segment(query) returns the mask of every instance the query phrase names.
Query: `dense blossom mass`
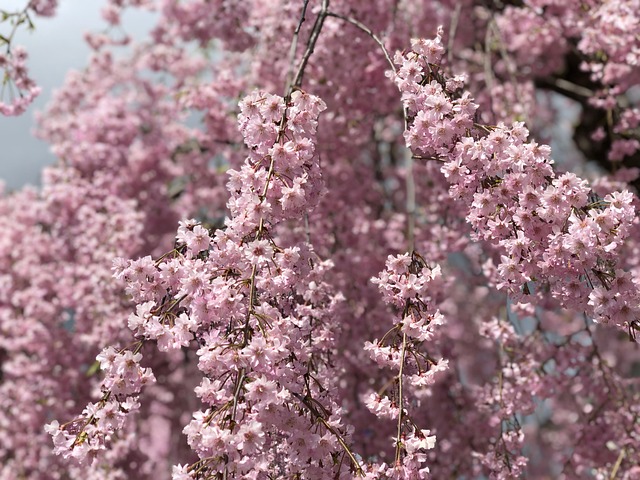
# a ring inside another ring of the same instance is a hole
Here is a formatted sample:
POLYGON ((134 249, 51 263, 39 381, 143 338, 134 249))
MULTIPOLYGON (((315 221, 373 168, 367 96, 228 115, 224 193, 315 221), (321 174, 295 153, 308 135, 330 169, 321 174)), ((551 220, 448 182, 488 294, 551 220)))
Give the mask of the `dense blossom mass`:
MULTIPOLYGON (((45 111, 39 114, 36 134, 49 143, 58 161, 43 171, 41 185, 1 193, 0 215, 0 479, 408 479, 640 479, 640 223, 637 218, 640 177, 640 4, 639 0, 409 1, 383 0, 107 0, 103 9, 105 31, 85 33, 93 53, 84 70, 70 72, 45 111), (121 14, 135 8, 152 10, 156 23, 148 38, 133 42, 121 25, 121 14)), ((40 17, 56 15, 57 0, 25 0, 22 8, 0 11, 1 114, 22 114, 40 90, 28 73, 29 59, 15 32, 36 28, 40 17)))

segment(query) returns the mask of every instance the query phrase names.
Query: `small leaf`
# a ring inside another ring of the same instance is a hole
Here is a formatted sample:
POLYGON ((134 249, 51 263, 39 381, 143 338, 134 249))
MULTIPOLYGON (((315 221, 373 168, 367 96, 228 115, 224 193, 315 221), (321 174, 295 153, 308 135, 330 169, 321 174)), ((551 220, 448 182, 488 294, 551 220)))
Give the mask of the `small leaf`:
POLYGON ((89 368, 86 373, 87 378, 96 374, 100 371, 100 362, 96 360, 89 368))

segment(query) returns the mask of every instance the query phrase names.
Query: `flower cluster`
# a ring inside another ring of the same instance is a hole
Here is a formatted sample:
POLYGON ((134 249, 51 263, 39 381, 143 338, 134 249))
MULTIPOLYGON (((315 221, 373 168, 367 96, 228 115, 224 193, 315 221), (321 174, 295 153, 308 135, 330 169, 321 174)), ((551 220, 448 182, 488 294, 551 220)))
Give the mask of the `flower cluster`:
POLYGON ((72 457, 81 463, 90 464, 92 460, 98 457, 100 450, 104 450, 112 435, 123 428, 128 415, 138 411, 140 407, 139 395, 144 385, 155 381, 155 377, 149 368, 140 367, 141 354, 136 351, 142 346, 140 342, 135 351, 124 350, 119 351, 112 347, 108 347, 96 357, 100 368, 105 374, 101 386, 103 396, 99 403, 90 403, 83 411, 81 416, 61 426, 57 420, 45 426, 45 430, 52 436, 55 453, 66 458, 72 457))
POLYGON ((14 44, 14 37, 20 27, 34 28, 33 15, 48 17, 55 15, 59 0, 28 0, 22 9, 14 11, 8 11, 0 7, 0 27, 4 22, 4 28, 0 28, 0 48, 6 48, 5 52, 0 54, 0 114, 7 116, 21 115, 40 93, 41 89, 30 76, 26 64, 28 55, 24 47, 14 44))
MULTIPOLYGON (((39 121, 38 132, 60 160, 43 174, 42 187, 2 193, 0 208, 0 478, 139 479, 258 478, 376 479, 437 478, 636 478, 640 441, 637 335, 640 222, 635 219, 640 113, 637 96, 638 2, 528 0, 524 2, 398 2, 394 0, 180 0, 108 0, 102 13, 108 29, 84 37, 94 51, 85 69, 71 73, 39 121), (136 8, 155 10, 149 39, 120 49, 131 40, 121 16, 136 8), (576 122, 558 107, 581 105, 576 122), (611 175, 586 167, 585 158, 597 160, 611 175)), ((24 14, 51 14, 56 0, 24 0, 24 14)), ((0 29, 19 17, 1 15, 0 29)))
POLYGON ((528 140, 529 133, 521 121, 510 125, 485 126, 474 123, 474 113, 477 107, 466 93, 461 96, 449 90, 438 65, 439 57, 432 52, 441 52, 439 37, 429 42, 423 42, 398 59, 401 63, 396 82, 402 93, 410 124, 405 134, 408 146, 419 156, 436 157, 444 161, 442 172, 451 185, 450 194, 468 205, 467 220, 474 229, 474 237, 493 244, 500 258, 495 270, 497 287, 508 291, 516 301, 527 303, 546 286, 563 306, 586 311, 602 322, 611 322, 625 330, 640 313, 640 304, 634 300, 637 287, 632 276, 617 267, 617 256, 635 218, 632 194, 627 191, 610 193, 602 201, 593 197, 586 182, 570 172, 557 176, 552 167, 549 147, 528 140), (620 290, 610 288, 617 280, 622 286, 620 290), (537 282, 536 292, 530 282, 537 282))
MULTIPOLYGON (((228 207, 232 214, 223 228, 211 233, 193 220, 181 223, 174 250, 155 262, 149 257, 116 264, 116 276, 126 281, 128 291, 138 305, 128 324, 141 341, 156 343, 159 350, 176 351, 197 344, 198 366, 203 379, 195 390, 205 409, 195 412, 192 420, 184 429, 189 445, 201 459, 189 467, 175 467, 174 479, 187 475, 197 478, 218 473, 244 476, 268 469, 285 472, 361 469, 345 442, 347 431, 340 421, 340 408, 332 396, 333 386, 325 366, 335 338, 330 316, 342 301, 323 280, 324 272, 331 268, 331 262, 319 260, 305 241, 283 247, 275 236, 277 224, 295 217, 313 207, 323 190, 313 146, 318 114, 325 108, 321 100, 297 90, 287 100, 257 92, 241 101, 240 127, 252 154, 239 170, 230 171, 228 207), (289 208, 290 189, 297 184, 296 210, 289 208), (343 464, 332 460, 347 454, 351 460, 343 464), (286 424, 286 431, 277 427, 286 424)), ((61 452, 75 455, 77 444, 59 443, 61 452)), ((113 396, 129 384, 124 377, 124 386, 114 383, 110 391, 113 396)))
POLYGON ((0 113, 7 116, 18 115, 24 112, 28 106, 39 94, 41 90, 29 76, 28 70, 26 66, 26 61, 28 56, 26 50, 20 46, 16 46, 4 53, 0 53, 0 72, 2 75, 2 84, 1 88, 3 93, 0 97, 0 113))
MULTIPOLYGON (((426 451, 435 447, 435 436, 428 430, 418 428, 412 417, 419 409, 427 407, 421 399, 429 396, 429 389, 443 373, 447 371, 448 363, 445 359, 433 360, 433 345, 437 345, 440 327, 445 324, 443 315, 434 308, 427 286, 432 280, 441 274, 438 266, 431 268, 419 254, 413 253, 387 257, 384 271, 372 279, 384 296, 384 302, 402 310, 400 319, 381 339, 366 343, 365 350, 379 366, 395 374, 380 391, 367 395, 365 403, 368 409, 376 416, 393 420, 397 423, 397 433, 395 439, 395 460, 386 472, 389 477, 412 478, 427 478, 429 473, 426 451)), ((377 471, 378 475, 385 473, 384 463, 377 471)))
POLYGON ((55 15, 58 4, 58 0, 29 0, 27 7, 32 10, 38 15, 48 17, 55 15))
POLYGON ((175 34, 187 41, 194 40, 204 46, 213 38, 218 38, 224 41, 228 47, 234 50, 243 50, 251 46, 253 42, 252 36, 241 27, 241 19, 245 19, 250 16, 251 10, 245 2, 235 0, 231 1, 216 0, 213 4, 206 0, 191 0, 184 2, 162 1, 163 15, 170 18, 172 22, 162 26, 165 34, 175 34))

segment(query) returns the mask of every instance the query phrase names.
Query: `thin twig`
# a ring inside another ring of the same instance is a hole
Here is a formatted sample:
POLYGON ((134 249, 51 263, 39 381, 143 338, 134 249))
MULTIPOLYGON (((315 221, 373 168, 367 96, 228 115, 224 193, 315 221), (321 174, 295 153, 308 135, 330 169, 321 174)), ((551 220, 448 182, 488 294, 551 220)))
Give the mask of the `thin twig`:
POLYGON ((435 161, 437 162, 446 163, 446 160, 440 158, 434 157, 430 157, 419 155, 412 155, 412 158, 415 159, 420 160, 435 161))
POLYGON ((447 59, 450 64, 453 56, 454 46, 454 41, 460 16, 462 4, 461 2, 457 2, 456 6, 451 18, 449 33, 449 37, 447 47, 447 59))
POLYGON ((305 237, 308 244, 311 244, 310 232, 310 228, 309 217, 308 212, 305 212, 304 217, 304 221, 305 237))
POLYGON ((491 57, 491 28, 488 27, 485 33, 484 56, 484 66, 485 82, 489 96, 489 106, 492 113, 494 115, 493 103, 491 100, 492 96, 493 84, 493 77, 491 57))
POLYGON ((624 448, 620 451, 620 453, 609 477, 609 480, 614 480, 620 467, 622 462, 626 455, 626 452, 624 448))
POLYGON ((406 333, 403 333, 401 356, 401 362, 398 377, 398 400, 399 408, 397 432, 395 462, 399 465, 402 450, 401 445, 402 424, 403 418, 403 381, 402 381, 405 359, 405 355, 407 343, 407 337, 406 333))
POLYGON ((299 23, 294 31, 294 35, 291 44, 289 58, 289 68, 287 76, 285 85, 286 89, 284 96, 286 97, 289 93, 289 89, 292 84, 293 71, 297 49, 298 40, 300 31, 302 26, 306 19, 306 13, 309 1, 310 0, 304 0, 304 2, 299 23))
POLYGON ((413 169, 413 157, 409 149, 405 149, 406 183, 406 204, 407 226, 407 239, 408 251, 410 252, 414 251, 415 241, 416 208, 416 196, 415 181, 413 169))
POLYGON ((323 0, 320 12, 319 13, 313 26, 309 39, 307 43, 307 47, 299 66, 293 81, 288 90, 287 98, 292 93, 293 89, 301 87, 305 69, 311 56, 313 53, 321 30, 328 13, 329 4, 329 0, 323 0))
MULTIPOLYGON (((231 417, 231 421, 235 422, 235 417, 236 415, 239 396, 243 385, 246 378, 245 369, 242 367, 238 373, 238 378, 236 388, 234 393, 232 411, 231 417)), ((233 428, 233 425, 230 426, 233 428)))
POLYGON ((327 430, 334 435, 336 439, 343 449, 345 453, 351 461, 357 475, 362 476, 364 472, 359 462, 338 430, 336 430, 310 402, 311 400, 315 401, 318 406, 322 407, 322 405, 310 397, 301 395, 294 392, 293 395, 302 403, 315 419, 322 423, 327 430))
POLYGON ((376 35, 365 25, 359 21, 351 17, 349 17, 333 12, 327 12, 326 16, 337 18, 342 20, 353 25, 365 33, 373 39, 378 45, 381 49, 390 67, 395 74, 396 71, 395 66, 386 48, 380 38, 376 35))
MULTIPOLYGON (((406 203, 407 225, 407 231, 408 251, 413 251, 414 247, 415 215, 416 208, 415 193, 415 182, 413 172, 413 160, 409 151, 407 150, 406 160, 405 164, 406 170, 406 180, 407 198, 406 203)), ((344 21, 354 26, 365 33, 375 41, 382 51, 387 62, 394 74, 398 72, 382 40, 368 27, 356 19, 333 12, 328 12, 327 16, 333 17, 344 21)), ((408 128, 408 120, 406 108, 403 112, 406 131, 408 128)))
MULTIPOLYGON (((291 98, 291 95, 295 89, 300 88, 306 67, 313 52, 329 8, 329 0, 323 0, 322 7, 316 19, 309 38, 307 42, 307 47, 298 67, 294 80, 286 87, 286 91, 284 99, 284 108, 277 137, 275 144, 281 142, 285 133, 287 117, 286 118, 287 107, 291 98)), ((268 172, 260 199, 261 204, 266 198, 275 167, 273 155, 271 157, 268 172)), ((305 2, 300 20, 298 26, 294 32, 294 37, 293 41, 297 42, 299 30, 305 19, 305 15, 308 2, 305 2)), ((260 238, 264 229, 264 218, 261 218, 255 240, 260 238)))
POLYGON ((358 476, 363 476, 363 470, 355 456, 345 441, 340 433, 333 428, 323 417, 319 416, 320 422, 334 435, 341 446, 351 461, 355 469, 358 476))
POLYGON ((560 88, 567 91, 572 92, 578 95, 590 98, 596 94, 592 90, 588 88, 571 82, 565 79, 561 78, 554 79, 554 84, 560 88))
MULTIPOLYGON (((525 106, 525 103, 522 98, 520 85, 517 80, 516 75, 517 68, 507 52, 504 39, 496 21, 492 18, 489 24, 489 28, 491 29, 498 40, 498 44, 501 56, 507 67, 508 74, 515 89, 516 100, 520 105, 525 106)), ((531 121, 526 111, 523 108, 524 120, 527 125, 531 125, 531 121)))
POLYGON ((31 21, 29 16, 28 11, 30 7, 30 1, 24 8, 23 10, 14 13, 9 16, 15 16, 17 17, 9 35, 4 38, 6 42, 6 53, 10 55, 11 48, 11 44, 19 26, 23 24, 26 20, 30 25, 33 25, 31 21))

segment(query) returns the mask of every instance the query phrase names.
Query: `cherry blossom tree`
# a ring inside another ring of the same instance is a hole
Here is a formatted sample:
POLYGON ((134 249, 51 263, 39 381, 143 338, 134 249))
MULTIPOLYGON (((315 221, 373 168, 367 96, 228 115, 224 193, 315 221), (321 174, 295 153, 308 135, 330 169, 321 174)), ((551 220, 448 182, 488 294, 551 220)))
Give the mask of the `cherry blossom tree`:
MULTIPOLYGON (((3 192, 0 202, 0 479, 312 479, 533 478, 640 479, 640 352, 640 224, 637 217, 640 170, 640 2, 636 0, 413 1, 391 0, 109 0, 102 13, 108 27, 85 36, 94 53, 83 71, 72 71, 38 120, 37 135, 48 142, 59 161, 42 172, 42 187, 3 192), (148 37, 134 44, 120 26, 122 12, 136 7, 154 11, 157 23, 148 37), (567 125, 568 107, 579 112, 573 125, 567 125)), ((0 67, 4 73, 0 111, 6 115, 21 114, 39 91, 27 73, 27 53, 15 43, 15 32, 55 13, 56 0, 30 0, 16 12, 0 11, 0 67)))

